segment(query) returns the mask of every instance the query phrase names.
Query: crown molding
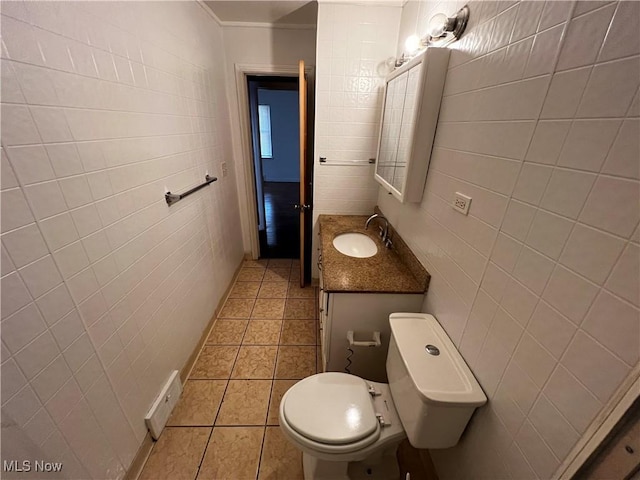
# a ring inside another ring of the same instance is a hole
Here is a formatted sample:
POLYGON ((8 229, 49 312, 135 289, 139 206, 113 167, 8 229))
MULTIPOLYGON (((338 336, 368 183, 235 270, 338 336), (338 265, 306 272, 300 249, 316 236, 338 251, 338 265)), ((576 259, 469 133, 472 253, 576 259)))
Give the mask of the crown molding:
POLYGON ((317 0, 318 4, 342 4, 349 5, 372 6, 402 7, 403 7, 408 0, 317 0))
POLYGON ((256 28, 279 29, 304 30, 313 30, 317 29, 317 24, 283 24, 260 22, 248 22, 228 21, 224 21, 219 23, 223 27, 256 28))
POLYGON ((196 0, 198 5, 220 26, 223 26, 223 23, 218 17, 211 9, 203 0, 196 0))

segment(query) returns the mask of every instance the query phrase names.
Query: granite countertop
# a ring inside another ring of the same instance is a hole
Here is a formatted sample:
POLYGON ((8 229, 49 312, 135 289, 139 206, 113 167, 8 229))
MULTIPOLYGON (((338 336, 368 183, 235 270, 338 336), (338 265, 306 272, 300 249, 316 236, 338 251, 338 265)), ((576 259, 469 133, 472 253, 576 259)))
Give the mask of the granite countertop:
POLYGON ((320 215, 319 220, 322 260, 322 274, 324 291, 346 293, 425 293, 428 287, 430 276, 399 236, 390 226, 393 248, 387 249, 378 235, 377 219, 371 223, 367 231, 364 226, 368 216, 342 215, 320 215), (350 257, 339 252, 332 243, 335 236, 347 232, 357 232, 369 236, 376 244, 378 251, 374 256, 367 258, 358 258, 350 257))

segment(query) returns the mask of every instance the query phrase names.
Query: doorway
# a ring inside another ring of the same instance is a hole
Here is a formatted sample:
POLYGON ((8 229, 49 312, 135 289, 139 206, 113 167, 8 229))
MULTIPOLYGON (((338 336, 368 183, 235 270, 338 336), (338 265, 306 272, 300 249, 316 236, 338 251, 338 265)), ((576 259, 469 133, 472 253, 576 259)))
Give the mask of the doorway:
POLYGON ((260 252, 260 258, 300 258, 300 214, 293 206, 299 203, 299 190, 300 184, 298 78, 281 76, 247 76, 251 126, 252 149, 256 190, 256 203, 260 252))

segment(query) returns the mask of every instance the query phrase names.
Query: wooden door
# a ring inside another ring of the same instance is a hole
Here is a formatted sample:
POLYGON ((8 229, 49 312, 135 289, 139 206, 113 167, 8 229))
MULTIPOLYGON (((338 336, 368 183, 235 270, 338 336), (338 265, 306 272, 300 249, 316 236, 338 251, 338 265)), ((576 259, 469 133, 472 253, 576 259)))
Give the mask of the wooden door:
POLYGON ((298 207, 300 218, 300 286, 303 287, 305 283, 305 242, 309 241, 305 235, 306 216, 311 214, 311 206, 307 203, 307 186, 308 182, 307 167, 307 85, 305 74, 305 68, 304 61, 300 59, 299 64, 299 145, 300 151, 299 155, 300 159, 300 195, 298 207))

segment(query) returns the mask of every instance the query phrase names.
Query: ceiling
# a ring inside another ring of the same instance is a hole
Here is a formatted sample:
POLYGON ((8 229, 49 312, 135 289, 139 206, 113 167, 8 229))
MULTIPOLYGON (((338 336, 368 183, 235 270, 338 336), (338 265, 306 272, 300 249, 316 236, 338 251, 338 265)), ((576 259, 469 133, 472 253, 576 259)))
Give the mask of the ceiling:
POLYGON ((209 7, 222 22, 266 23, 271 24, 304 25, 315 25, 317 21, 317 1, 305 1, 291 0, 280 1, 264 0, 260 1, 240 0, 231 1, 205 0, 205 4, 209 7))

